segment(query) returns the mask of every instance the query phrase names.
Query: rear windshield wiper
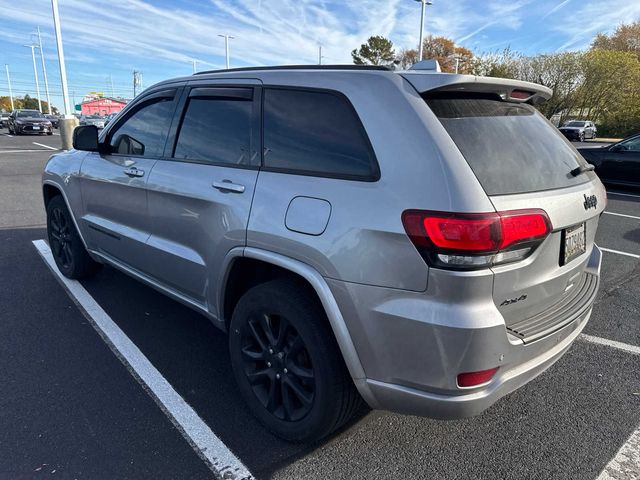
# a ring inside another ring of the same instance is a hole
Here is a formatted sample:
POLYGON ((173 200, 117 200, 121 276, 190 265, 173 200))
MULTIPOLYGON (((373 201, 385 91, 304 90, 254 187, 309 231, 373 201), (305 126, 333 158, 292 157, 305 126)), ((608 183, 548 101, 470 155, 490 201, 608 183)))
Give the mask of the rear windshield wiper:
POLYGON ((593 171, 595 168, 595 166, 591 164, 587 164, 585 165, 581 165, 578 167, 570 171, 570 174, 575 177, 581 174, 589 171, 593 171))

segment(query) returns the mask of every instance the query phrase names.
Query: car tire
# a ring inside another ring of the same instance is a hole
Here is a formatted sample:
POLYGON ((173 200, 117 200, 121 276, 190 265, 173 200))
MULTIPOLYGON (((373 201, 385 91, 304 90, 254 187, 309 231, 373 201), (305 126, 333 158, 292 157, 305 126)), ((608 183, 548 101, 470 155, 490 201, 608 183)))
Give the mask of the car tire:
POLYGON ((48 134, 50 136, 54 134, 52 133, 54 132, 51 131, 47 132, 47 136, 48 134))
POLYGON ((580 133, 579 136, 579 142, 584 142, 585 140, 585 135, 584 133, 580 133))
POLYGON ((251 411, 264 426, 277 436, 291 442, 307 442, 316 441, 328 435, 348 421, 363 404, 345 365, 323 309, 314 292, 299 282, 288 279, 278 279, 253 287, 242 296, 234 310, 230 324, 229 345, 232 368, 241 393, 251 411))
POLYGON ((101 268, 101 264, 93 260, 86 250, 74 223, 70 213, 62 196, 58 195, 52 198, 47 205, 47 231, 49 243, 56 265, 62 274, 67 277, 73 279, 87 278, 93 275, 101 268))

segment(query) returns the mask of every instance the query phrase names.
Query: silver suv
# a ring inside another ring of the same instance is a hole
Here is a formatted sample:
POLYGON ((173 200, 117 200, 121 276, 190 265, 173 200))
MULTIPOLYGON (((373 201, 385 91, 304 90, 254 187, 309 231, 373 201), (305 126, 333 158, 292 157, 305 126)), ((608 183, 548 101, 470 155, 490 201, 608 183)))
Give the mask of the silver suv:
POLYGON ((346 422, 365 403, 374 408, 438 418, 459 418, 479 414, 503 396, 531 380, 560 358, 580 333, 589 319, 599 282, 601 254, 593 239, 607 198, 602 184, 569 142, 532 105, 551 96, 549 88, 517 81, 411 70, 397 72, 374 67, 263 67, 203 73, 160 83, 146 90, 98 135, 95 125, 76 128, 73 149, 50 158, 42 178, 49 239, 59 269, 69 278, 84 278, 107 263, 204 314, 228 335, 232 368, 240 391, 255 416, 274 433, 293 442, 322 438, 346 422))

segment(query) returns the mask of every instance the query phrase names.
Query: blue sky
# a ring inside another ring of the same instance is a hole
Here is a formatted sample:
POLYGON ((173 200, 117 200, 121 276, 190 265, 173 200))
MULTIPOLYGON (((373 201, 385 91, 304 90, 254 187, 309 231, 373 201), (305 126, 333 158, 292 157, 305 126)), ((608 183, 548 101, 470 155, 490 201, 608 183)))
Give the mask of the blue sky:
MULTIPOLYGON (((218 34, 228 34, 236 37, 230 41, 231 66, 317 63, 318 45, 323 44, 324 63, 351 63, 350 52, 372 35, 380 34, 390 38, 398 49, 416 47, 419 29, 420 5, 411 0, 59 0, 62 30, 70 91, 77 103, 88 91, 101 91, 116 96, 132 97, 132 70, 143 71, 144 87, 160 80, 192 73, 192 60, 197 60, 199 69, 224 68, 224 41, 218 34)), ((595 32, 611 32, 620 23, 640 19, 640 0, 433 0, 433 5, 428 7, 425 26, 427 33, 447 36, 479 54, 508 48, 527 54, 587 48, 595 32)), ((53 105, 62 105, 50 0, 0 0, 1 49, 0 65, 9 64, 15 95, 36 95, 30 49, 25 48, 37 26, 41 28, 53 105)), ((0 71, 0 95, 8 95, 6 74, 0 71)), ((38 62, 42 97, 44 93, 41 68, 38 62)))

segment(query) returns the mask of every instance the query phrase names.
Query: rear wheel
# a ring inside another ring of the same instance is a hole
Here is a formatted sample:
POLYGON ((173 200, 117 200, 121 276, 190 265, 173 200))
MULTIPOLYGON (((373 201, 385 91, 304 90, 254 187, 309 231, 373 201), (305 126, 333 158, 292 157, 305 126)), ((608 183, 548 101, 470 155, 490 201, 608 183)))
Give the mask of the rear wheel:
POLYGON ((582 131, 579 135, 579 140, 580 142, 584 142, 585 140, 585 135, 582 131))
POLYGON ((349 375, 322 308, 317 300, 300 283, 290 280, 274 280, 250 289, 239 301, 232 316, 229 341, 231 362, 240 391, 254 415, 274 434, 289 441, 302 442, 318 440, 331 433, 345 423, 361 405, 362 401, 349 375))
POLYGON ((54 259, 58 268, 66 277, 74 279, 86 278, 94 274, 100 269, 101 265, 93 260, 87 252, 77 231, 63 198, 59 194, 50 200, 47 206, 47 230, 49 242, 54 259))

